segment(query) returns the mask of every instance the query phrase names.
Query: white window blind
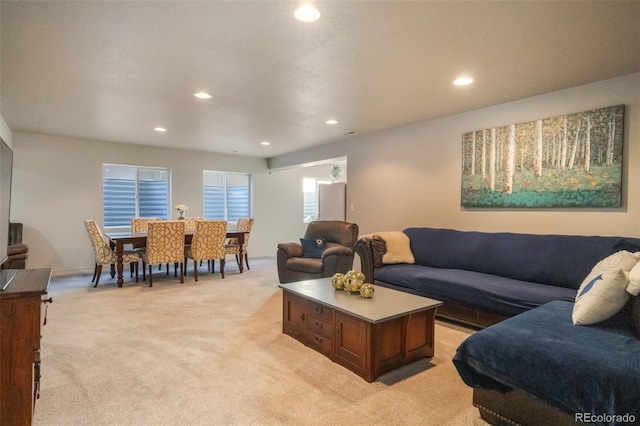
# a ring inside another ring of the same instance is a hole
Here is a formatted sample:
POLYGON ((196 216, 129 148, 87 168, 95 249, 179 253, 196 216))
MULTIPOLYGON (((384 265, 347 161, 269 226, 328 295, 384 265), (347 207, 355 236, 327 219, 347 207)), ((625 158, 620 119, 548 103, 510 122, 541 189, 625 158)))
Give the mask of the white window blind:
POLYGON ((210 219, 226 220, 232 222, 236 222, 238 218, 245 217, 250 217, 251 204, 250 201, 250 175, 243 173, 230 173, 204 170, 203 175, 203 195, 204 217, 210 219))
POLYGON ((103 164, 103 210, 105 227, 129 227, 131 217, 159 217, 165 220, 168 216, 169 206, 169 181, 170 173, 168 169, 154 168, 108 164, 103 164))

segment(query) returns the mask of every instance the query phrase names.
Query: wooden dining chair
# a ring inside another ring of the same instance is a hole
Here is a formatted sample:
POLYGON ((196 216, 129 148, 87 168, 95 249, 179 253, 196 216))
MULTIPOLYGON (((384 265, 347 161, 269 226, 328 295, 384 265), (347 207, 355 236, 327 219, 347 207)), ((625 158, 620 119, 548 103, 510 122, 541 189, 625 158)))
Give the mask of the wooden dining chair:
MULTIPOLYGON (((93 277, 91 282, 95 281, 94 288, 98 285, 102 271, 102 265, 114 265, 117 261, 117 257, 115 253, 110 247, 100 229, 94 220, 85 220, 84 223, 93 247, 95 258, 95 264, 93 277)), ((123 254, 123 263, 129 263, 131 267, 131 274, 132 276, 135 268, 136 280, 138 283, 138 263, 140 257, 138 253, 131 251, 125 251, 123 254)))
POLYGON ((195 225, 195 229, 190 247, 185 253, 185 257, 194 260, 194 275, 195 281, 198 281, 198 261, 206 260, 211 261, 220 260, 220 267, 221 277, 224 278, 225 253, 226 255, 225 245, 227 225, 227 221, 221 220, 198 220, 195 225))
MULTIPOLYGON (((145 250, 142 255, 143 263, 148 266, 149 278, 149 286, 152 287, 152 266, 157 264, 172 263, 180 265, 180 282, 184 283, 184 255, 185 225, 184 220, 172 220, 164 221, 150 222, 148 226, 147 242, 145 250)), ((146 279, 146 267, 143 271, 143 279, 146 279)))
POLYGON ((240 265, 240 260, 239 256, 244 256, 244 262, 246 265, 248 270, 250 270, 248 259, 247 251, 250 234, 254 220, 253 218, 239 218, 237 222, 236 230, 245 232, 242 253, 240 253, 240 247, 237 239, 232 237, 226 245, 226 254, 231 254, 235 255, 238 266, 240 265))

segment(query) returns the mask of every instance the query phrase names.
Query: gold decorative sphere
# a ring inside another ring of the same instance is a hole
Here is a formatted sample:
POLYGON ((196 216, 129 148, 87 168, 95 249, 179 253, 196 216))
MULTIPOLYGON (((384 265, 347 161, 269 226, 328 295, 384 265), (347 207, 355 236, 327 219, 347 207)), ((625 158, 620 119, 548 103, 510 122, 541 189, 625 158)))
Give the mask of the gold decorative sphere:
POLYGON ((359 271, 351 270, 345 274, 345 282, 344 287, 346 291, 353 293, 359 292, 361 286, 363 285, 365 277, 363 273, 359 271))
POLYGON ((337 273, 332 276, 331 283, 334 289, 344 289, 345 281, 345 275, 342 273, 337 273))
POLYGON ((366 298, 372 298, 374 295, 375 290, 373 285, 368 283, 364 283, 360 288, 360 293, 361 297, 366 298))

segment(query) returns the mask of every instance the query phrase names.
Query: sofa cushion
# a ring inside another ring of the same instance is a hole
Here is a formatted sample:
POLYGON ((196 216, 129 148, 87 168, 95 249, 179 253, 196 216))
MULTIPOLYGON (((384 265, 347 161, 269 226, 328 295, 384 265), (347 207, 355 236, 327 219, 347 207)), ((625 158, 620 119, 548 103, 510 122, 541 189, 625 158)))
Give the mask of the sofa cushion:
POLYGON ((464 382, 472 387, 504 391, 508 389, 519 389, 569 414, 580 413, 633 414, 640 419, 640 341, 633 336, 628 315, 619 314, 598 325, 586 327, 575 327, 571 320, 573 304, 569 302, 554 301, 477 332, 466 339, 459 347, 453 361, 464 382))
POLYGON ((399 289, 405 289, 417 294, 443 301, 454 301, 508 314, 514 315, 536 307, 553 300, 559 300, 574 301, 576 291, 568 288, 539 284, 472 271, 457 269, 450 269, 427 267, 414 264, 397 264, 376 268, 374 275, 375 281, 379 284, 389 283, 399 289))
POLYGON ((633 330, 634 328, 634 333, 636 337, 640 338, 640 297, 634 297, 632 303, 632 311, 631 311, 633 330))
POLYGON ((621 241, 637 244, 639 240, 630 238, 590 236, 545 235, 476 232, 429 228, 408 228, 403 231, 410 237, 411 249, 417 264, 428 266, 452 269, 460 269, 498 275, 512 279, 559 286, 577 290, 584 278, 598 261, 617 251, 621 241))

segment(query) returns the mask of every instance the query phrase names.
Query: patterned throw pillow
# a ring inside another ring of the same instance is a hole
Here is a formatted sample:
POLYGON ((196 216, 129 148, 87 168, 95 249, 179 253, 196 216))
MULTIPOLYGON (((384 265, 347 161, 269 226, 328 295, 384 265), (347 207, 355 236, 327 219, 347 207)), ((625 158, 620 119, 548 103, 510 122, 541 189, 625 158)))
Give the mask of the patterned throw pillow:
POLYGON ((621 310, 629 299, 629 294, 626 290, 629 282, 629 273, 639 261, 629 252, 624 250, 615 253, 598 262, 585 279, 578 290, 572 315, 573 323, 577 325, 589 325, 603 321, 611 317, 621 310))
POLYGON ((583 285, 578 292, 572 314, 572 320, 575 325, 589 325, 601 322, 611 317, 621 310, 629 299, 629 295, 626 291, 626 287, 628 282, 628 273, 619 268, 614 268, 601 273, 597 275, 583 285))
POLYGON ((326 239, 322 238, 317 238, 307 239, 301 238, 300 241, 302 246, 303 252, 303 257, 308 258, 321 258, 323 253, 327 247, 326 243, 326 239))

